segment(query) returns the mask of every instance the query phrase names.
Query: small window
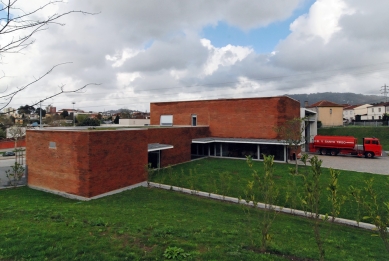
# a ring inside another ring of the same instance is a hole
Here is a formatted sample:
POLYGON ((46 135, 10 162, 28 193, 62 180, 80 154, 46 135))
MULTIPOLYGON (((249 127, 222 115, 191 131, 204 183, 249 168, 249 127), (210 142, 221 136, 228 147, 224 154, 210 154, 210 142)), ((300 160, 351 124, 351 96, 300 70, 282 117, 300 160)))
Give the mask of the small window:
POLYGON ((372 120, 374 120, 374 116, 372 116, 372 120))
POLYGON ((378 108, 378 112, 381 112, 381 108, 378 108))
POLYGON ((192 115, 191 118, 192 120, 191 125, 193 126, 197 126, 197 115, 192 115))
POLYGON ((372 142, 369 140, 365 140, 365 144, 370 144, 372 142))
POLYGON ((56 147, 56 142, 49 142, 49 148, 55 149, 56 147))
POLYGON ((173 126, 173 115, 161 115, 160 118, 160 126, 173 126))
POLYGON ((330 114, 332 114, 332 108, 330 108, 330 114))

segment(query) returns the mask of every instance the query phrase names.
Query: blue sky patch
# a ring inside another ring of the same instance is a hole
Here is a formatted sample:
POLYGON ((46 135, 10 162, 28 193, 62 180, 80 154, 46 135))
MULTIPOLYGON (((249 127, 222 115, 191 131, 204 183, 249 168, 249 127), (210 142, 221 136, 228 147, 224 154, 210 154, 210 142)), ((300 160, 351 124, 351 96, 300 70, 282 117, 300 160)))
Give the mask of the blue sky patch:
POLYGON ((250 46, 254 49, 256 53, 269 53, 273 51, 275 46, 279 43, 279 41, 286 38, 290 33, 289 27, 291 23, 301 15, 308 13, 309 9, 316 0, 308 0, 303 5, 303 6, 295 10, 292 16, 285 20, 272 23, 266 27, 251 30, 246 32, 236 27, 230 26, 224 22, 219 22, 217 26, 209 26, 204 28, 202 32, 202 37, 210 40, 213 46, 220 48, 229 44, 243 46, 250 46))

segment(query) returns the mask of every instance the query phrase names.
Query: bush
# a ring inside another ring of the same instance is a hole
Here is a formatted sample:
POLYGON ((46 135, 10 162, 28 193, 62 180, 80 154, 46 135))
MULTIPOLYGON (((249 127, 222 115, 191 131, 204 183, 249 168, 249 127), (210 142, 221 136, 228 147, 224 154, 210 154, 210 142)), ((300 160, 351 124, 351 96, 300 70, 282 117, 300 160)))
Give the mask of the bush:
POLYGON ((100 126, 100 120, 92 118, 87 118, 85 119, 77 125, 80 126, 100 126))

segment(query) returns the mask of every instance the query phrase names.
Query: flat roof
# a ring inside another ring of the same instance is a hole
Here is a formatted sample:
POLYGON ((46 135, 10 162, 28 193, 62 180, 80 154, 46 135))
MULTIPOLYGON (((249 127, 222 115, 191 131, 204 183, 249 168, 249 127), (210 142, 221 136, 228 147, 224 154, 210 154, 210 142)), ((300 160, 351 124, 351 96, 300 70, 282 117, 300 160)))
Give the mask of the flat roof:
POLYGON ((170 149, 174 147, 173 145, 166 144, 154 143, 150 143, 152 144, 148 144, 148 152, 153 151, 163 150, 170 149))
POLYGON ((269 139, 256 139, 236 138, 229 138, 209 137, 205 137, 207 138, 202 138, 192 139, 192 143, 204 144, 216 142, 229 143, 243 143, 260 144, 281 145, 287 145, 287 143, 285 140, 269 139))

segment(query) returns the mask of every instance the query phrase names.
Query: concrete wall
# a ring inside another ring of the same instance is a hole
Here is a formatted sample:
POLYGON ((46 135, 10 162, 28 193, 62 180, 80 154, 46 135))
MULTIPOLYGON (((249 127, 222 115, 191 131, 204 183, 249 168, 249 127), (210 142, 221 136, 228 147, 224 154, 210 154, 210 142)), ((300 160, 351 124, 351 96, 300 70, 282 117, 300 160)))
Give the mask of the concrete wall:
POLYGON ((209 125, 211 136, 218 137, 253 138, 276 139, 278 134, 273 129, 279 126, 287 120, 300 116, 300 106, 299 102, 288 97, 272 97, 268 98, 225 99, 219 100, 177 102, 155 103, 151 103, 151 125, 160 125, 160 115, 173 115, 173 125, 190 125, 192 113, 197 115, 197 125, 209 125))

